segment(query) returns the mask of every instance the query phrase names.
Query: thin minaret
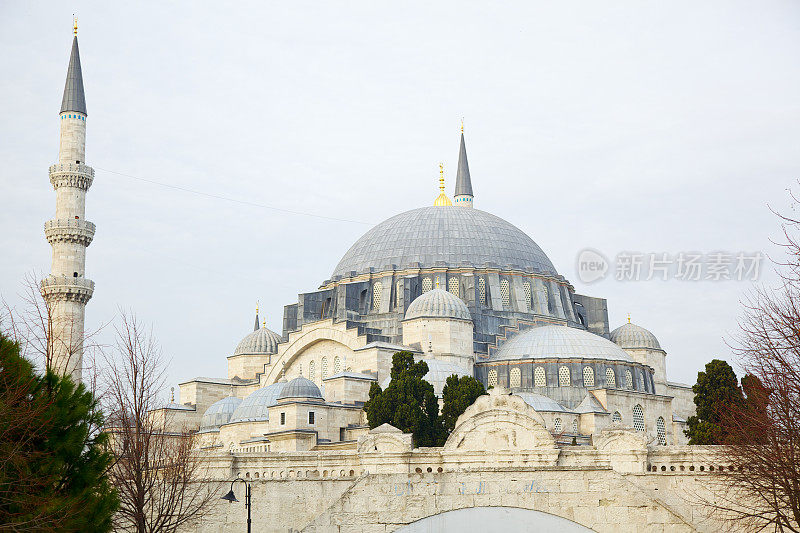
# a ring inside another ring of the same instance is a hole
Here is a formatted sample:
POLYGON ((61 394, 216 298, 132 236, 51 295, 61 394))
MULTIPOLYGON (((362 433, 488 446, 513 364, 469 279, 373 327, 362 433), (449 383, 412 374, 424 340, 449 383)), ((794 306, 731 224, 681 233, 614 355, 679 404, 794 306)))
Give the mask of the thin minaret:
POLYGON ((85 253, 95 233, 95 225, 85 220, 85 196, 94 179, 94 170, 85 164, 85 136, 87 115, 77 37, 77 21, 75 20, 72 47, 60 113, 60 139, 58 163, 49 168, 50 181, 56 193, 55 217, 45 223, 45 235, 52 248, 51 274, 42 281, 42 293, 47 303, 48 315, 48 367, 60 374, 71 375, 76 383, 82 379, 85 306, 93 295, 94 283, 85 277, 85 253))
POLYGON ((461 128, 461 133, 459 155, 454 197, 455 205, 465 207, 473 208, 473 193, 465 145, 464 132, 464 125, 462 119, 461 128))

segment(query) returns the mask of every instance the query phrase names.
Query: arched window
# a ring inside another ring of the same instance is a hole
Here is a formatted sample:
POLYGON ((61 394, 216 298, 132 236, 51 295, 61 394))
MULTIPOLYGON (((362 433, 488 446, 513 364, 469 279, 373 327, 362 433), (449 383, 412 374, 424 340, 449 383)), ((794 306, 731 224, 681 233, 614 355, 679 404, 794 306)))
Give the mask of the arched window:
POLYGON ((613 369, 609 367, 609 368, 606 369, 606 387, 610 388, 614 388, 616 387, 616 383, 615 374, 613 369))
POLYGON ((585 387, 593 387, 595 384, 594 372, 592 368, 586 365, 583 369, 583 382, 585 387))
POLYGON ((645 432, 644 415, 643 410, 640 404, 636 404, 633 409, 633 426, 636 431, 645 432))
POLYGON ((337 374, 341 372, 342 370, 342 364, 341 359, 338 355, 334 357, 333 368, 333 374, 337 374))
POLYGON ((578 434, 578 423, 577 419, 574 419, 572 425, 572 430, 573 434, 578 434))
POLYGON ((622 421, 622 417, 620 412, 619 411, 615 411, 612 416, 612 421, 616 423, 621 423, 622 421))
POLYGON ((656 421, 658 441, 660 445, 667 445, 666 438, 666 431, 664 418, 659 416, 656 421))
POLYGON ((504 307, 510 307, 510 289, 508 280, 503 279, 500 283, 500 291, 501 295, 502 303, 504 307))
POLYGON ((563 429, 562 421, 559 417, 554 420, 554 432, 556 433, 560 433, 563 429))
POLYGON ((460 297, 459 283, 459 279, 456 277, 451 277, 448 281, 448 291, 455 296, 460 297))
POLYGON ((321 362, 321 377, 324 381, 328 376, 328 362, 327 357, 323 356, 321 362))
POLYGON ((633 378, 632 373, 630 369, 625 370, 625 375, 626 387, 629 389, 633 389, 633 378))
POLYGON ((480 277, 478 281, 479 295, 479 300, 482 305, 486 305, 487 300, 486 295, 486 282, 484 278, 480 277))
POLYGON ((432 290, 432 282, 431 278, 424 278, 422 281, 422 291, 425 292, 432 290))
POLYGON ((521 387, 521 370, 518 368, 513 368, 510 372, 510 387, 521 387))
POLYGON ((534 373, 534 387, 546 387, 546 375, 544 367, 539 366, 535 368, 534 373))
POLYGON ((571 384, 571 379, 570 372, 569 368, 565 366, 561 366, 559 369, 559 385, 563 387, 570 386, 571 384))
POLYGON ((523 289, 525 297, 526 304, 526 310, 529 311, 531 310, 531 302, 532 298, 530 282, 526 281, 523 284, 523 289))
POLYGON ((498 380, 497 372, 495 369, 491 369, 488 373, 488 385, 489 387, 493 387, 497 386, 498 380))
POLYGON ((379 281, 373 284, 373 311, 379 311, 380 309, 381 299, 383 290, 382 283, 379 281))
POLYGON ((402 280, 397 280, 396 285, 396 293, 395 297, 396 307, 400 307, 402 299, 403 293, 404 288, 402 280))
POLYGON ((315 379, 315 362, 316 361, 312 360, 309 363, 308 369, 309 375, 309 380, 314 381, 315 379))

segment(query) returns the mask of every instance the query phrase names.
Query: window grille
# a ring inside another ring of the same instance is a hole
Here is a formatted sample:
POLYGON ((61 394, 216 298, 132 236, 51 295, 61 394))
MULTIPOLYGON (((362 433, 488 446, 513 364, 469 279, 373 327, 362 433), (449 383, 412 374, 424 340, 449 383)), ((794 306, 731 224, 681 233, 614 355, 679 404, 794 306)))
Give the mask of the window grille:
POLYGON ((333 369, 333 373, 336 374, 340 373, 342 370, 342 364, 341 359, 338 355, 334 357, 333 369))
POLYGON ((534 386, 539 387, 546 387, 546 376, 545 369, 541 366, 535 368, 534 373, 534 386))
POLYGON ((382 283, 379 281, 373 284, 373 311, 379 311, 380 307, 383 288, 382 283))
POLYGON ((456 277, 451 277, 448 281, 448 291, 455 296, 460 297, 459 283, 459 279, 456 277))
POLYGON ((479 288, 479 297, 481 305, 486 305, 487 301, 486 296, 486 282, 484 278, 480 277, 478 282, 479 288))
POLYGON ((629 389, 633 389, 633 378, 631 370, 627 369, 625 373, 626 387, 629 389))
POLYGON ((510 289, 508 280, 503 279, 505 280, 501 280, 500 287, 501 296, 503 307, 510 307, 510 289))
POLYGON ((322 357, 321 364, 321 377, 324 381, 328 376, 328 364, 327 357, 322 357))
POLYGON ((585 387, 592 387, 595 385, 595 381, 594 372, 592 368, 586 365, 583 369, 583 381, 585 387))
POLYGON ((312 360, 309 363, 308 371, 309 373, 309 378, 312 382, 313 381, 315 380, 315 362, 316 361, 312 360))
POLYGON ((498 381, 497 370, 493 369, 489 371, 488 376, 488 385, 489 387, 493 387, 497 386, 498 381))
POLYGON ((660 445, 667 445, 666 438, 666 431, 664 418, 659 416, 656 421, 657 427, 657 431, 658 441, 660 445))
POLYGON ((578 423, 577 419, 575 420, 573 420, 572 426, 572 430, 573 434, 578 434, 578 423))
POLYGON ((530 282, 526 281, 523 283, 523 287, 526 303, 526 310, 529 311, 531 310, 531 304, 532 298, 531 287, 530 282))
POLYGON ((606 371, 606 387, 613 388, 617 387, 616 386, 616 382, 614 370, 611 368, 607 368, 606 371))
POLYGON ((431 278, 424 278, 422 282, 422 292, 427 292, 431 290, 432 290, 432 282, 431 278))
POLYGON ((622 418, 621 413, 620 413, 617 411, 615 411, 612 416, 612 421, 617 423, 621 423, 622 422, 622 418))
POLYGON ((521 387, 521 370, 518 368, 513 368, 510 372, 510 387, 521 387))
POLYGON ((559 386, 566 387, 571 385, 571 379, 570 372, 569 368, 565 366, 561 366, 559 369, 559 386))
POLYGON ((645 432, 644 415, 643 410, 640 404, 636 404, 633 409, 633 423, 635 431, 645 432))
POLYGON ((561 432, 563 428, 562 421, 559 417, 554 420, 554 431, 555 433, 559 433, 561 432))

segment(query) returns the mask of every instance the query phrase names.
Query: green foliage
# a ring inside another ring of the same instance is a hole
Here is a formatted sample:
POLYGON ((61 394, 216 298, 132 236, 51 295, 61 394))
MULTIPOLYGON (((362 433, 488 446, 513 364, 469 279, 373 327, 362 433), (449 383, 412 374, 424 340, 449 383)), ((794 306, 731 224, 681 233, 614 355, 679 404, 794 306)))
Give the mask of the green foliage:
POLYGON ((110 487, 106 474, 113 458, 107 450, 107 435, 99 431, 103 421, 96 399, 82 384, 77 386, 67 377, 60 377, 51 372, 41 375, 35 371, 32 364, 20 354, 19 345, 0 334, 0 459, 0 523, 22 530, 103 532, 111 530, 111 519, 118 505, 117 493, 110 487))
POLYGON ((728 363, 722 360, 715 359, 705 365, 705 371, 699 372, 697 382, 692 388, 695 395, 696 415, 689 417, 687 423, 688 427, 685 431, 691 445, 702 445, 723 444, 726 438, 722 421, 724 410, 728 409, 733 405, 743 401, 742 391, 738 385, 736 374, 728 363))
POLYGON ((451 433, 455 427, 458 418, 481 395, 486 394, 486 390, 481 382, 470 376, 464 376, 460 377, 452 375, 447 378, 443 391, 443 397, 442 420, 447 436, 451 433))
POLYGON ((406 433, 411 432, 416 446, 439 446, 447 439, 439 417, 438 402, 431 384, 422 379, 428 371, 428 366, 424 361, 414 362, 413 353, 406 351, 394 353, 390 384, 384 392, 376 382, 371 386, 368 402, 364 405, 370 429, 388 423, 406 433))

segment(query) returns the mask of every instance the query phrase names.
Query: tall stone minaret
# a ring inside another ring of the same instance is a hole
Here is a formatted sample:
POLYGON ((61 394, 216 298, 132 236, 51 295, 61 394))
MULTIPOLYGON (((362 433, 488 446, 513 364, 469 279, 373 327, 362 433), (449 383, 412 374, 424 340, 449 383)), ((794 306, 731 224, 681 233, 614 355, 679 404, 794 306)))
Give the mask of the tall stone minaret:
POLYGON ((473 208, 473 194, 465 144, 463 120, 462 122, 459 155, 455 189, 454 200, 456 206, 468 207, 473 208))
POLYGON ((45 235, 52 248, 51 274, 42 281, 42 292, 47 303, 49 316, 48 333, 49 366, 58 373, 71 375, 76 382, 81 381, 83 366, 84 318, 86 305, 93 293, 94 283, 85 277, 85 259, 86 249, 93 239, 96 225, 85 220, 85 194, 93 182, 94 170, 85 164, 85 136, 87 115, 78 46, 76 21, 74 28, 74 36, 60 114, 60 138, 58 163, 49 168, 50 181, 56 192, 56 208, 54 218, 45 223, 45 235))

